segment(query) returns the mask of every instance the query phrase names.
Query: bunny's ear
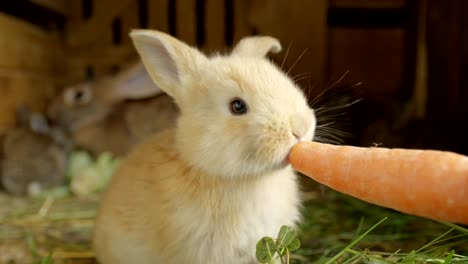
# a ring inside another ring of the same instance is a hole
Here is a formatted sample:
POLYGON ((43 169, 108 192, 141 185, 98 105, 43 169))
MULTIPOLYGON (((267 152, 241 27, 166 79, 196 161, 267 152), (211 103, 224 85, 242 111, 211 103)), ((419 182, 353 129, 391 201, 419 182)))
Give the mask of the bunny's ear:
POLYGON ((36 133, 41 134, 45 134, 43 135, 49 134, 50 130, 50 127, 47 120, 42 114, 36 113, 32 113, 30 117, 29 124, 31 130, 36 133))
POLYGON ((142 99, 157 95, 163 92, 152 80, 147 71, 142 63, 138 63, 123 71, 116 76, 114 83, 112 86, 112 92, 115 98, 119 100, 132 99, 142 99))
POLYGON ((262 57, 266 56, 270 52, 275 53, 279 53, 282 49, 281 45, 278 39, 268 36, 255 36, 251 37, 246 37, 240 40, 233 50, 231 55, 235 55, 251 57, 262 57))
POLYGON ((17 108, 17 117, 19 122, 22 127, 30 130, 36 133, 41 134, 46 134, 50 131, 50 127, 47 120, 44 115, 38 113, 32 112, 30 108, 25 105, 23 105, 17 108))
POLYGON ((205 56, 197 50, 178 40, 162 32, 151 30, 134 30, 129 34, 149 74, 158 87, 159 87, 169 95, 177 100, 184 94, 184 81, 188 75, 193 74, 200 64, 207 60, 205 56))

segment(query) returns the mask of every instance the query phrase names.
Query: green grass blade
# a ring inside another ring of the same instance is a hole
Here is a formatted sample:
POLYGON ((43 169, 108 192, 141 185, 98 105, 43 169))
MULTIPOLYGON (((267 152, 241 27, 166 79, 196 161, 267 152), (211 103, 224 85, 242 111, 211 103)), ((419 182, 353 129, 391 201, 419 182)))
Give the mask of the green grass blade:
POLYGON ((340 252, 326 262, 325 264, 328 264, 335 263, 337 259, 347 252, 347 250, 352 248, 353 247, 358 243, 366 236, 386 220, 387 220, 387 217, 385 217, 377 223, 375 224, 371 227, 365 232, 356 239, 353 241, 340 252))
POLYGON ((458 231, 460 231, 464 233, 468 234, 468 229, 462 227, 457 225, 450 222, 439 222, 450 227, 458 231))
POLYGON ((450 264, 452 263, 452 259, 454 254, 454 250, 452 250, 447 257, 444 262, 444 264, 450 264))

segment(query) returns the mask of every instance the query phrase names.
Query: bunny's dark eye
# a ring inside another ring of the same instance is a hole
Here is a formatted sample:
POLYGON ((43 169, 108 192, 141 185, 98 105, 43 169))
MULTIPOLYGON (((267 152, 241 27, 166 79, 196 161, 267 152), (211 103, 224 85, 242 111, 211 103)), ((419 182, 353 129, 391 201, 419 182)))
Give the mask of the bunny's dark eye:
POLYGON ((234 115, 241 115, 247 113, 248 110, 247 105, 243 99, 237 98, 235 98, 231 100, 229 105, 230 109, 230 112, 234 115))
POLYGON ((92 92, 90 89, 86 88, 70 88, 65 91, 64 95, 64 99, 66 103, 70 106, 77 106, 86 104, 90 102, 92 98, 92 92))
POLYGON ((74 96, 74 98, 75 102, 79 102, 82 98, 84 94, 82 91, 77 91, 74 96))

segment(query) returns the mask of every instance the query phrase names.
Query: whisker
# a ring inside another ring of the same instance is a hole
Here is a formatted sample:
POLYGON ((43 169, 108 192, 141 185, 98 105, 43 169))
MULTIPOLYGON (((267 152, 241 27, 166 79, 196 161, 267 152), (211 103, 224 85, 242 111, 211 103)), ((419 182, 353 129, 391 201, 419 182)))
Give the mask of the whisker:
POLYGON ((313 94, 312 92, 316 89, 317 89, 318 85, 315 83, 311 83, 311 78, 309 78, 308 81, 308 99, 310 99, 311 98, 313 94))
POLYGON ((310 72, 302 72, 304 73, 300 73, 290 78, 294 81, 296 80, 294 79, 305 76, 309 76, 310 74, 310 72))
POLYGON ((322 141, 320 142, 332 142, 340 144, 343 144, 345 142, 339 135, 329 134, 324 135, 322 134, 317 134, 318 137, 321 138, 322 141))
POLYGON ((326 132, 328 136, 329 135, 346 136, 351 136, 351 134, 347 132, 332 128, 328 127, 322 127, 320 128, 316 131, 320 133, 319 134, 322 132, 326 132))
MULTIPOLYGON (((318 97, 315 98, 315 104, 321 104, 322 101, 326 101, 329 98, 338 97, 342 97, 345 93, 349 91, 353 91, 353 87, 354 88, 362 84, 363 83, 357 83, 353 85, 345 85, 339 88, 335 88, 337 89, 336 91, 332 91, 328 90, 327 92, 330 92, 327 94, 323 93, 318 97)), ((362 100, 362 97, 361 99, 358 100, 362 100)), ((329 104, 324 105, 325 106, 329 104)), ((356 103, 358 102, 353 102, 356 103)))
POLYGON ((349 107, 363 100, 361 99, 357 99, 349 103, 337 106, 329 107, 325 107, 319 108, 315 110, 316 114, 321 114, 336 110, 337 110, 349 107))
POLYGON ((332 125, 336 123, 334 120, 333 122, 331 122, 323 124, 317 125, 317 128, 322 128, 326 127, 330 125, 332 125))
POLYGON ((321 117, 317 117, 317 121, 321 122, 327 120, 336 120, 338 116, 339 117, 345 116, 348 114, 345 112, 341 112, 343 113, 339 113, 325 116, 321 117))
POLYGON ((312 100, 311 105, 314 105, 323 95, 324 94, 333 88, 345 78, 349 72, 349 70, 348 70, 344 72, 341 77, 330 86, 325 89, 321 92, 312 100))
POLYGON ((351 71, 347 70, 346 70, 339 79, 332 84, 328 89, 334 88, 337 84, 341 82, 349 73, 351 71))
POLYGON ((298 82, 305 79, 310 78, 310 76, 303 76, 303 77, 295 79, 294 78, 294 82, 298 82))
POLYGON ((318 133, 314 136, 314 140, 318 141, 319 142, 325 143, 342 144, 344 143, 344 141, 343 139, 336 136, 327 134, 327 135, 322 134, 318 133))
POLYGON ((308 50, 308 48, 306 48, 299 56, 293 64, 286 73, 287 74, 291 73, 290 72, 302 58, 306 53, 308 50))
POLYGON ((318 138, 313 139, 317 142, 329 144, 338 145, 342 145, 344 142, 340 140, 339 141, 331 139, 320 138, 316 137, 318 138))
POLYGON ((290 49, 292 45, 292 42, 290 42, 286 51, 285 55, 281 64, 280 69, 283 69, 284 64, 286 61, 287 57, 289 54, 290 49))

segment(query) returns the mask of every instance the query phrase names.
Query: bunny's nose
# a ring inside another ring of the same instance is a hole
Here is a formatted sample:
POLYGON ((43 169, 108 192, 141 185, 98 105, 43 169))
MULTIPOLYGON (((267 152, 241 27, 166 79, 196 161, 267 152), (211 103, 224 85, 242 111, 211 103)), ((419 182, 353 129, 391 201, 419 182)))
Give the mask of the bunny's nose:
POLYGON ((299 141, 303 140, 309 129, 311 122, 310 123, 310 118, 304 117, 306 116, 298 116, 291 119, 291 132, 294 137, 299 141))
POLYGON ((302 137, 300 134, 294 131, 292 132, 293 136, 298 140, 296 141, 300 141, 302 137))

